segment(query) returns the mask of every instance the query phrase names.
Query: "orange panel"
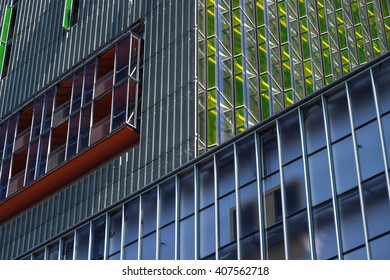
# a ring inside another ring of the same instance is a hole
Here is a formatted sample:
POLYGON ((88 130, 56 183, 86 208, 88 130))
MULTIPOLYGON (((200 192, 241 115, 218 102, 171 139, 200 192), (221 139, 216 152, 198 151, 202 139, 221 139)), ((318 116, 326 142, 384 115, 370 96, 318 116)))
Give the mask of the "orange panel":
POLYGON ((139 142, 139 133, 126 125, 106 138, 92 146, 72 159, 66 162, 38 179, 28 186, 8 198, 0 204, 0 223, 1 223, 49 195, 57 190, 62 188, 82 175, 135 144, 139 142))

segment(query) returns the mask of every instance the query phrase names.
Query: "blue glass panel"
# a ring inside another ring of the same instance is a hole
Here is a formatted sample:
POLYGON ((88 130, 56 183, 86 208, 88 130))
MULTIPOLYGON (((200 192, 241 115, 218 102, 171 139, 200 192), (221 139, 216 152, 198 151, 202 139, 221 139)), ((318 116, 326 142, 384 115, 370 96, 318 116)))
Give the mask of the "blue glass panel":
POLYGON ((370 241, 371 257, 374 260, 389 260, 390 258, 390 249, 389 251, 390 243, 390 236, 389 234, 385 236, 371 242, 370 241))
POLYGON ((277 225, 266 230, 266 237, 267 255, 267 259, 272 260, 281 260, 285 259, 284 238, 283 228, 283 224, 281 223, 277 225))
POLYGON ((89 239, 90 229, 90 225, 89 223, 76 231, 76 246, 75 259, 78 260, 87 260, 88 258, 89 239))
POLYGON ((240 238, 247 236, 247 235, 259 230, 258 194, 257 186, 257 182, 254 182, 249 185, 241 189, 240 188, 239 197, 240 209, 239 213, 240 221, 240 238))
POLYGON ((237 224, 236 223, 236 197, 235 193, 233 193, 219 200, 219 246, 222 247, 236 240, 237 236, 236 229, 237 224))
POLYGON ((260 258, 260 239, 259 234, 258 232, 251 235, 242 240, 241 241, 241 259, 244 260, 259 260, 260 258))
POLYGON ((179 259, 184 260, 193 260, 195 257, 195 235, 194 220, 194 216, 191 216, 181 221, 179 226, 180 230, 179 245, 179 259))
POLYGON ((141 259, 144 260, 155 260, 156 258, 156 234, 155 232, 151 234, 141 239, 141 259))
POLYGON ((137 260, 138 258, 138 241, 133 243, 132 243, 128 245, 123 248, 123 259, 126 260, 137 260))
POLYGON ((200 209, 201 209, 209 205, 214 202, 214 168, 213 161, 211 161, 206 164, 200 167, 199 170, 199 174, 200 196, 200 209))
POLYGON ((238 182, 240 187, 256 179, 256 158, 254 141, 254 137, 250 136, 241 141, 237 143, 237 156, 238 178, 238 182))
POLYGON ((159 249, 159 259, 164 260, 174 260, 175 258, 175 224, 173 223, 168 226, 160 230, 159 249))
POLYGON ((298 214, 291 217, 287 219, 286 225, 287 229, 287 238, 289 249, 289 259, 297 259, 295 260, 310 259, 311 257, 310 253, 309 234, 308 227, 307 212, 303 211, 298 214))
POLYGON ((389 84, 390 76, 390 60, 388 60, 373 69, 374 82, 376 87, 376 92, 377 94, 380 111, 382 113, 388 112, 390 109, 390 100, 389 96, 390 92, 390 82, 389 84))
POLYGON ((139 219, 139 199, 137 198, 124 205, 125 208, 124 213, 124 244, 128 244, 138 239, 139 219))
POLYGON ((157 209, 157 191, 158 190, 154 189, 146 193, 141 196, 141 216, 142 236, 146 235, 156 229, 157 209))
POLYGON ((365 246, 358 249, 348 253, 344 255, 344 259, 347 260, 367 260, 367 255, 366 248, 365 246))
POLYGON ((351 128, 349 116, 349 112, 347 98, 345 88, 340 88, 338 92, 330 96, 327 100, 327 104, 329 120, 329 124, 330 134, 332 142, 335 141, 348 134, 351 133, 351 128))
POLYGON ((194 213, 194 178, 193 171, 189 173, 181 176, 180 179, 180 218, 182 218, 190 214, 194 213))
POLYGON ((310 182, 312 201, 313 206, 317 205, 331 198, 332 193, 331 192, 330 177, 328 157, 326 148, 317 153, 312 155, 308 158, 308 166, 309 170, 310 182))
POLYGON ((199 238, 200 246, 200 258, 203 258, 215 252, 215 219, 214 206, 212 206, 200 212, 200 221, 199 228, 200 234, 199 238))
POLYGON ((121 242, 122 230, 122 209, 119 210, 111 214, 110 215, 110 221, 108 241, 108 255, 110 256, 120 251, 121 242))
POLYGON ((306 208, 306 195, 305 184, 302 158, 290 164, 283 168, 284 175, 283 180, 284 178, 284 184, 286 215, 289 216, 293 214, 302 209, 306 208))
POLYGON ((233 147, 231 147, 226 150, 224 150, 219 154, 217 156, 217 168, 218 188, 218 198, 234 190, 235 186, 234 160, 233 147))
POLYGON ((91 259, 93 260, 103 260, 104 258, 104 254, 105 234, 105 215, 97 220, 95 220, 92 224, 92 238, 91 259))
POLYGON ((325 146, 326 144, 324 121, 322 106, 322 102, 318 102, 307 109, 303 112, 303 116, 305 128, 306 143, 307 153, 309 154, 325 146))
POLYGON ((175 220, 175 181, 176 180, 172 179, 160 185, 160 222, 159 226, 161 227, 175 220))
POLYGON ((284 164, 302 155, 301 141, 300 132, 299 120, 298 113, 295 111, 287 116, 280 120, 279 125, 280 123, 280 135, 282 162, 284 164))

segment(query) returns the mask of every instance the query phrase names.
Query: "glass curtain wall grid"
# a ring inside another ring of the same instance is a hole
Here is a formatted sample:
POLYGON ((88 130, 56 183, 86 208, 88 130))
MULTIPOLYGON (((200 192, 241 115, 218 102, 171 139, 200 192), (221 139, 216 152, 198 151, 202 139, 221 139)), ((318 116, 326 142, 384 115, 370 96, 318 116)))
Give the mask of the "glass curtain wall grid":
MULTIPOLYGON (((137 34, 127 33, 110 48, 75 71, 61 82, 51 87, 38 96, 21 110, 13 114, 0 123, 0 158, 1 162, 0 189, 0 201, 3 201, 39 181, 47 175, 59 170, 68 163, 73 162, 80 155, 86 155, 92 148, 105 143, 113 135, 118 135, 124 139, 115 138, 116 144, 110 147, 106 147, 110 157, 113 156, 120 141, 126 141, 128 147, 138 141, 143 69, 143 41, 137 34), (125 126, 134 132, 133 139, 127 134, 118 134, 125 126)), ((83 162, 78 162, 83 166, 96 165, 102 162, 88 156, 83 162)), ((66 177, 75 179, 73 174, 61 175, 66 177)), ((95 154, 104 153, 94 150, 95 154)))
POLYGON ((388 51, 390 40, 390 17, 389 2, 385 0, 381 1, 366 0, 362 1, 352 0, 347 1, 333 0, 306 1, 280 0, 198 0, 197 28, 198 32, 198 65, 197 69, 198 89, 198 123, 199 151, 202 153, 274 114, 329 84, 358 67, 388 51))
POLYGON ((17 6, 18 2, 17 0, 13 0, 11 5, 6 5, 6 6, 3 18, 3 23, 1 28, 0 41, 0 77, 3 78, 7 76, 8 72, 12 45, 14 34, 15 26, 17 11, 17 6))
POLYGON ((388 81, 390 74, 390 59, 355 75, 355 76, 268 123, 201 157, 178 173, 169 177, 105 213, 28 254, 25 259, 49 258, 62 259, 168 259, 390 259, 390 229, 389 181, 390 123, 390 87, 388 81))

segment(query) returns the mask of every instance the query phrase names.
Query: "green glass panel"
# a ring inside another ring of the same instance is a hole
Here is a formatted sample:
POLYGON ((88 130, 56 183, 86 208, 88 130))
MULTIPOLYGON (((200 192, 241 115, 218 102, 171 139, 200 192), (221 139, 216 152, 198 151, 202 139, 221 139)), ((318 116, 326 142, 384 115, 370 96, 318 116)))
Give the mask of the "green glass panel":
POLYGON ((340 42, 340 48, 343 49, 346 47, 346 36, 343 21, 342 11, 341 10, 337 12, 336 17, 337 15, 338 30, 340 42))
POLYGON ((258 0, 256 1, 257 17, 257 24, 258 26, 262 26, 264 23, 264 9, 263 2, 262 0, 258 0))
POLYGON ((233 0, 232 3, 232 7, 233 9, 239 7, 240 5, 240 0, 233 0))
POLYGON ((207 36, 211 36, 215 34, 215 14, 214 5, 214 1, 208 1, 207 12, 207 36))
POLYGON ((2 29, 1 34, 1 41, 5 43, 8 41, 8 36, 10 20, 11 20, 12 8, 8 5, 7 4, 4 16, 2 29))
POLYGON ((236 105, 236 107, 244 105, 244 80, 242 64, 242 57, 240 56, 234 60, 235 85, 236 105))
POLYGON ((381 0, 381 4, 383 17, 388 17, 390 15, 389 11, 388 0, 381 0))
POLYGON ((342 51, 342 61, 344 74, 348 73, 349 71, 350 73, 350 67, 348 55, 348 51, 346 49, 342 51))
POLYGON ((208 142, 208 146, 213 145, 217 143, 217 117, 216 102, 217 104, 216 95, 216 90, 212 90, 208 92, 208 142))
POLYGON ((267 59, 266 44, 265 31, 265 27, 262 27, 258 29, 258 34, 259 52, 260 71, 260 73, 263 73, 267 71, 267 59))
POLYGON ((306 15, 306 8, 305 1, 303 0, 299 0, 299 16, 301 17, 305 15, 306 15))
POLYGON ((207 63, 207 87, 210 88, 214 87, 216 84, 216 58, 215 51, 216 53, 215 44, 215 39, 214 37, 212 38, 207 40, 207 54, 208 58, 207 63))
POLYGON ((356 0, 352 0, 351 2, 353 3, 351 3, 353 14, 352 12, 353 16, 353 19, 355 23, 359 23, 360 21, 358 8, 358 4, 357 4, 356 0))
POLYGON ((244 107, 240 107, 242 108, 236 109, 236 129, 237 133, 240 133, 244 131, 245 129, 245 111, 244 107))
MULTIPOLYGON (((378 37, 378 33, 375 18, 374 10, 374 6, 371 2, 371 4, 367 5, 369 18, 371 34, 372 39, 374 39, 378 37)), ((374 51, 375 53, 375 50, 374 51)))
POLYGON ((234 55, 237 55, 242 53, 242 47, 241 42, 242 38, 241 29, 241 20, 240 9, 237 9, 233 11, 233 33, 234 47, 233 45, 234 51, 234 55))
POLYGON ((375 40, 373 41, 374 55, 376 57, 378 57, 381 53, 380 49, 379 40, 375 40))
POLYGON ((291 81, 291 77, 290 58, 289 52, 288 45, 286 44, 282 46, 282 59, 283 57, 282 65, 284 80, 284 88, 287 89, 291 88, 292 86, 291 81))
POLYGON ((335 0, 335 4, 336 10, 341 9, 341 0, 335 0))
POLYGON ((312 71, 311 64, 310 60, 308 60, 304 62, 305 75, 306 87, 306 95, 310 95, 314 91, 313 87, 312 76, 312 71))
POLYGON ((276 113, 282 110, 283 108, 283 103, 282 96, 279 92, 278 94, 274 94, 273 99, 273 103, 274 113, 276 113))
POLYGON ((4 59, 5 54, 6 44, 5 44, 1 42, 0 45, 0 74, 2 71, 4 59))
POLYGON ((198 28, 201 33, 202 31, 202 34, 205 34, 205 12, 204 5, 200 2, 202 1, 198 1, 198 28))
POLYGON ((199 115, 198 128, 200 140, 204 143, 205 143, 206 136, 205 127, 205 121, 206 117, 205 112, 205 99, 204 92, 200 92, 199 94, 198 101, 198 113, 199 115))
POLYGON ((285 106, 287 107, 293 104, 293 95, 292 90, 289 90, 285 92, 285 106))
POLYGON ((69 29, 70 27, 70 22, 71 12, 72 8, 73 0, 65 0, 64 14, 63 19, 63 26, 64 28, 69 29))

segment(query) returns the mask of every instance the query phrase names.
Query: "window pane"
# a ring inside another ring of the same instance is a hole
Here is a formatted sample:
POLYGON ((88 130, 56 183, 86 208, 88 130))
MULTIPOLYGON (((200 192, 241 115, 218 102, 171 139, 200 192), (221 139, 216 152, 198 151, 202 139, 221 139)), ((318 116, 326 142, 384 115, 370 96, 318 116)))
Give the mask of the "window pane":
POLYGON ((297 111, 280 120, 280 134, 281 150, 282 160, 283 164, 284 164, 298 157, 302 154, 301 142, 299 120, 297 111))
POLYGON ((237 236, 236 231, 236 196, 234 192, 228 196, 223 198, 224 199, 219 200, 219 246, 222 247, 236 240, 237 236))
POLYGON ((155 230, 156 229, 157 207, 157 193, 156 189, 154 189, 142 195, 141 198, 142 203, 141 204, 141 215, 142 236, 143 236, 155 230))
POLYGON ((241 259, 244 260, 259 260, 260 258, 260 248, 259 233, 256 233, 242 240, 241 241, 241 259))
POLYGON ((262 146, 263 168, 263 176, 267 176, 267 175, 271 174, 279 169, 278 148, 277 143, 277 139, 275 130, 274 129, 272 130, 267 132, 262 135, 262 146))
POLYGON ((330 176, 328 159, 327 150, 325 149, 312 155, 308 159, 308 164, 309 170, 310 182, 312 201, 313 206, 317 205, 331 198, 332 192, 331 193, 330 176))
POLYGON ((88 259, 89 239, 90 228, 90 224, 89 223, 76 231, 76 248, 75 259, 78 260, 86 260, 88 259))
POLYGON ((387 157, 387 163, 389 167, 390 165, 390 114, 388 114, 382 117, 382 127, 384 140, 385 144, 385 148, 387 157))
POLYGON ((382 113, 384 113, 390 110, 390 100, 389 96, 390 92, 390 85, 389 81, 390 77, 389 72, 390 74, 390 62, 388 59, 387 61, 374 68, 373 69, 374 82, 375 82, 377 96, 378 98, 378 102, 381 114, 382 113))
POLYGON ((209 205, 214 202, 214 170, 213 161, 211 161, 206 164, 200 167, 199 169, 199 173, 200 195, 200 209, 201 209, 209 205))
POLYGON ((190 214, 194 213, 194 179, 193 172, 184 175, 180 177, 180 218, 182 218, 190 214))
POLYGON ((390 230, 390 219, 386 218, 384 219, 379 217, 390 217, 390 209, 388 193, 385 175, 384 174, 367 182, 362 185, 363 191, 367 225, 369 238, 372 238, 378 235, 390 230))
POLYGON ((219 249, 219 259, 222 260, 236 260, 238 259, 237 252, 237 243, 234 243, 230 245, 221 249, 219 249))
POLYGON ((357 179, 357 175, 355 162, 355 158, 353 148, 352 138, 348 137, 332 146, 334 170, 337 193, 340 194, 358 185, 357 179))
POLYGON ((242 141, 237 143, 237 151, 238 181, 240 187, 256 179, 256 157, 255 152, 254 137, 252 136, 246 138, 242 141))
POLYGON ((139 219, 139 199, 137 198, 124 205, 125 208, 124 213, 124 244, 128 244, 138 239, 139 219))
POLYGON ((366 248, 365 246, 349 253, 344 255, 344 259, 347 260, 367 260, 366 248))
POLYGON ((33 260, 44 260, 45 255, 45 251, 43 250, 37 253, 34 253, 33 256, 33 260))
POLYGON ((267 253, 267 259, 270 260, 284 260, 285 258, 284 242, 283 225, 282 223, 279 224, 266 230, 267 253))
POLYGON ((138 258, 138 242, 133 242, 135 243, 132 243, 123 248, 123 259, 126 260, 137 260, 138 258))
POLYGON ((59 254, 59 243, 55 243, 57 244, 54 244, 48 247, 48 252, 47 259, 50 260, 58 260, 59 254))
POLYGON ((265 217, 265 224, 266 228, 270 227, 276 223, 280 222, 282 219, 282 205, 281 194, 280 179, 280 175, 281 174, 277 173, 263 180, 264 191, 263 193, 265 217))
POLYGON ((358 191, 354 190, 353 192, 343 196, 339 198, 339 202, 340 222, 343 247, 344 252, 354 248, 364 243, 364 234, 363 229, 362 216, 360 207, 360 203, 358 191))
POLYGON ((215 252, 215 221, 214 206, 212 206, 200 212, 200 223, 199 227, 200 235, 199 239, 200 241, 200 258, 203 258, 215 252))
POLYGON ((296 161, 283 168, 284 176, 284 184, 286 215, 289 216, 293 214, 302 209, 306 208, 306 198, 305 183, 303 171, 303 167, 302 158, 296 161))
POLYGON ((174 260, 175 258, 175 225, 173 222, 172 224, 160 230, 160 234, 159 247, 160 245, 159 252, 159 259, 164 260, 174 260))
POLYGON ((375 106, 374 101, 371 81, 370 74, 367 70, 364 74, 359 76, 350 82, 348 84, 354 123, 355 127, 359 126, 368 121, 376 117, 375 106))
POLYGON ((345 88, 342 88, 335 94, 331 96, 327 99, 327 106, 328 110, 329 124, 330 134, 332 142, 337 140, 351 132, 351 127, 350 125, 348 105, 345 88))
POLYGON ((161 227, 175 220, 175 181, 176 180, 172 179, 167 182, 160 185, 160 227, 161 227))
POLYGON ((92 223, 92 238, 91 259, 93 260, 103 260, 104 258, 105 228, 105 217, 102 217, 92 223))
POLYGON ((390 252, 389 248, 390 240, 390 235, 387 235, 371 242, 370 241, 371 256, 373 260, 389 260, 390 258, 390 252))
POLYGON ((313 213, 314 231, 315 244, 317 259, 328 259, 338 255, 336 235, 334 217, 334 213, 333 209, 332 202, 331 202, 319 208, 314 209, 313 213))
POLYGON ((367 179, 372 176, 375 175, 384 170, 384 162, 381 148, 381 144, 379 136, 379 130, 377 124, 377 120, 361 128, 356 131, 356 136, 357 148, 359 159, 361 178, 363 180, 367 179))
POLYGON ((235 180, 234 165, 234 161, 233 146, 227 150, 225 150, 219 155, 217 155, 217 162, 218 194, 218 198, 234 190, 235 188, 235 180))
POLYGON ((193 260, 195 257, 195 239, 194 216, 190 216, 190 217, 180 222, 180 246, 179 250, 180 256, 178 257, 182 260, 193 260))
POLYGON ((307 109, 303 113, 304 119, 305 131, 307 150, 308 154, 309 154, 325 146, 326 144, 325 131, 323 114, 322 107, 322 102, 318 102, 307 109))
POLYGON ((249 234, 259 230, 258 199, 257 182, 253 182, 253 183, 241 189, 240 188, 239 197, 240 209, 239 213, 240 223, 240 238, 247 236, 249 234))
POLYGON ((122 209, 119 210, 111 214, 110 215, 109 239, 108 242, 108 255, 110 256, 120 251, 121 246, 122 226, 122 209))
POLYGON ((71 237, 64 239, 62 243, 63 244, 62 251, 62 258, 60 259, 67 260, 71 260, 73 259, 73 255, 74 239, 72 235, 71 237))
POLYGON ((146 237, 142 238, 141 243, 141 259, 144 260, 155 260, 156 258, 156 233, 152 233, 146 237))
POLYGON ((307 213, 308 212, 304 211, 294 216, 289 218, 286 223, 287 231, 287 237, 289 249, 289 259, 297 259, 295 260, 311 259, 310 250, 308 227, 307 213))

